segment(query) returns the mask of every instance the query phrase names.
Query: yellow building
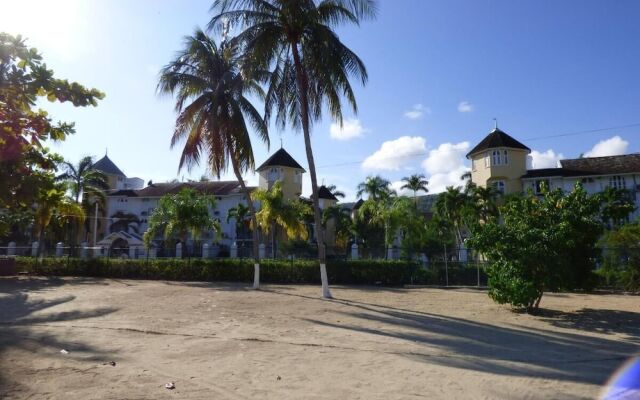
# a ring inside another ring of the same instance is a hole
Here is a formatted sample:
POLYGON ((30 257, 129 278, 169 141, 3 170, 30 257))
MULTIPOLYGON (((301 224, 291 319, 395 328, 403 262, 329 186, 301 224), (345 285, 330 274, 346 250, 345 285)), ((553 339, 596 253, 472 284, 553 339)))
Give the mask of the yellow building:
POLYGON ((257 169, 259 176, 259 189, 269 190, 277 180, 282 181, 283 197, 288 200, 292 200, 300 198, 302 191, 302 174, 306 172, 302 166, 287 152, 282 147, 271 156, 261 165, 257 169))
POLYGON ((520 193, 523 189, 521 177, 527 173, 527 158, 531 150, 526 146, 509 135, 496 127, 477 145, 466 155, 472 164, 471 181, 478 186, 485 187, 492 185, 503 194, 520 193))

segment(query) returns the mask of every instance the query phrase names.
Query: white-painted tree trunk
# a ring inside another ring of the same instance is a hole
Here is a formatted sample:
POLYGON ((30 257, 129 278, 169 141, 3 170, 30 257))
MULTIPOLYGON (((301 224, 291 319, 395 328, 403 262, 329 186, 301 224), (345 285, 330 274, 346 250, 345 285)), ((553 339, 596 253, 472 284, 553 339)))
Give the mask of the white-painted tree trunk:
POLYGON ((324 298, 331 299, 332 297, 328 282, 327 270, 326 269, 326 264, 322 263, 320 265, 321 276, 322 288, 322 295, 324 298))
POLYGON ((257 289, 256 290, 260 288, 260 265, 259 263, 255 263, 254 266, 254 278, 253 289, 257 289))

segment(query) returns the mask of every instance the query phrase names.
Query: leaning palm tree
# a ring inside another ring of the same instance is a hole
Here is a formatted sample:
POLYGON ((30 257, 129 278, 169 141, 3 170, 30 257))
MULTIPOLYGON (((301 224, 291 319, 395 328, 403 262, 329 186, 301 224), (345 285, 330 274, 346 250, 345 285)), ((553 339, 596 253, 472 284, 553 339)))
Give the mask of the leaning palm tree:
MULTIPOLYGON (((255 226, 255 210, 251 194, 242 177, 243 173, 255 170, 255 164, 249 129, 250 125, 261 140, 268 145, 269 141, 267 124, 247 97, 253 95, 262 99, 264 94, 257 80, 243 66, 239 50, 235 45, 224 41, 218 46, 215 41, 200 30, 196 30, 193 36, 186 37, 183 50, 177 54, 176 59, 162 69, 158 88, 158 92, 175 95, 176 99, 175 109, 178 114, 171 143, 172 148, 182 140, 186 140, 180 161, 179 168, 198 165, 202 156, 208 155, 208 165, 212 173, 219 176, 231 166, 246 199, 255 226)), ((258 246, 258 231, 253 229, 254 288, 259 288, 260 265, 258 246)))
POLYGON ((242 43, 249 58, 263 67, 274 67, 268 82, 268 90, 265 104, 267 120, 275 112, 276 123, 283 129, 288 123, 303 132, 311 182, 316 236, 321 275, 323 297, 331 298, 326 270, 326 257, 323 238, 316 171, 310 136, 312 123, 320 119, 325 104, 334 119, 342 123, 342 97, 346 98, 353 111, 357 112, 355 95, 349 81, 349 75, 353 75, 365 84, 367 80, 366 68, 360 58, 341 42, 334 30, 337 26, 348 23, 358 25, 362 19, 376 16, 376 4, 374 0, 304 0, 294 1, 272 0, 216 0, 211 9, 216 13, 209 23, 209 29, 227 30, 231 27, 239 27, 238 41, 242 43))
POLYGON ((372 200, 377 201, 388 197, 395 193, 390 187, 390 182, 387 180, 377 175, 367 177, 364 182, 361 182, 357 187, 357 197, 360 198, 365 194, 367 194, 368 198, 372 200))
POLYGON ((400 189, 408 189, 413 191, 415 208, 417 208, 417 191, 423 191, 428 194, 428 188, 427 186, 429 182, 424 178, 426 177, 422 174, 414 174, 409 177, 401 178, 406 183, 400 189))

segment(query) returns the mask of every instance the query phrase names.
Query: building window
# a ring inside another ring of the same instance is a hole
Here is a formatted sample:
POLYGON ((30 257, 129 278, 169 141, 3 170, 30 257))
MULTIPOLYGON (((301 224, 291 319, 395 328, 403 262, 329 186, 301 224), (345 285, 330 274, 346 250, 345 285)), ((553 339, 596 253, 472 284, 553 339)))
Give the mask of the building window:
POLYGON ((615 176, 611 176, 609 180, 609 186, 615 189, 617 189, 621 190, 626 189, 626 185, 625 178, 622 176, 617 175, 615 176))
POLYGON ((505 148, 505 150, 503 150, 503 157, 504 165, 508 165, 508 152, 505 148))
POLYGON ((550 183, 548 179, 541 179, 535 181, 535 189, 534 189, 536 194, 541 194, 542 192, 542 188, 545 187, 548 191, 550 188, 550 183))
POLYGON ((491 165, 495 166, 506 165, 508 162, 508 157, 507 150, 493 150, 492 153, 491 165))
POLYGON ((490 166, 490 156, 488 151, 487 153, 485 153, 484 161, 485 163, 485 168, 491 167, 490 166))
POLYGON ((503 181, 496 181, 492 182, 493 187, 497 190, 496 191, 502 194, 506 193, 505 192, 505 182, 503 181))

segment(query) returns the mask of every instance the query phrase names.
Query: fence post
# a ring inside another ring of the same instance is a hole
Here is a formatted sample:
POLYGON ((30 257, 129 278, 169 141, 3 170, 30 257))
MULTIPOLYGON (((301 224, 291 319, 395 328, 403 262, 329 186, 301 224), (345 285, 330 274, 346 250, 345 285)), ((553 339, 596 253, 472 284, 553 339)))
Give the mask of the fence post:
POLYGON ((175 257, 178 258, 182 258, 182 243, 178 243, 176 246, 176 250, 175 257))
POLYGON ((448 259, 447 255, 446 244, 444 246, 444 253, 445 271, 445 286, 447 286, 449 285, 448 272, 448 259))
POLYGON ((38 241, 34 241, 32 244, 31 252, 31 256, 34 257, 38 256, 37 255, 38 247, 39 247, 39 243, 38 241))
POLYGON ((359 256, 358 249, 358 245, 355 243, 353 243, 351 247, 351 259, 354 260, 358 260, 359 256))
POLYGON ((202 246, 202 258, 205 259, 209 258, 209 251, 210 247, 208 243, 204 243, 202 246))
POLYGON ((63 255, 63 244, 62 242, 58 242, 56 245, 56 254, 55 252, 56 257, 62 257, 63 255))
POLYGON ((15 256, 16 254, 16 243, 12 241, 8 243, 7 254, 9 256, 15 256))
POLYGON ((265 258, 265 247, 264 243, 260 243, 259 246, 259 258, 261 259, 265 258))
POLYGON ((234 241, 231 246, 230 249, 230 258, 237 258, 238 256, 238 247, 235 241, 234 241))

